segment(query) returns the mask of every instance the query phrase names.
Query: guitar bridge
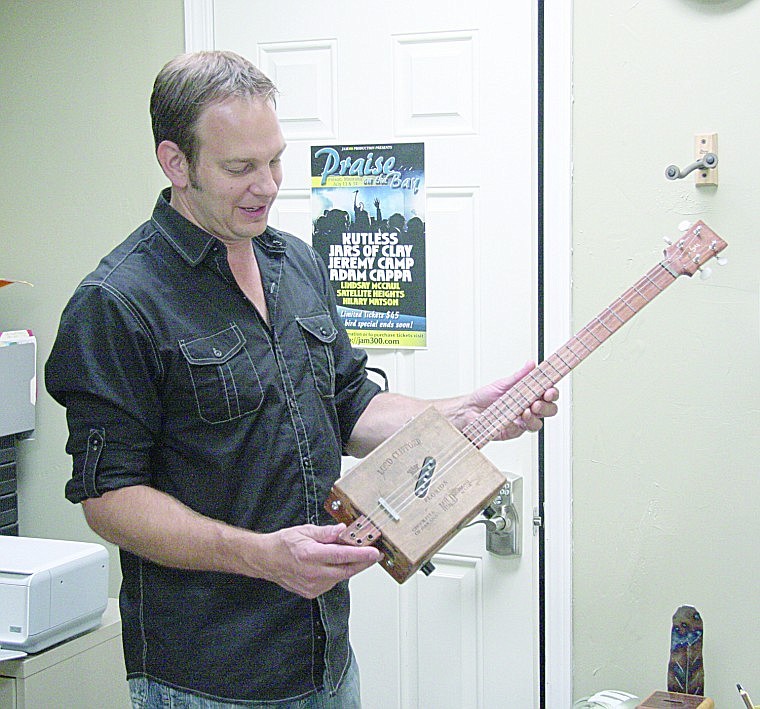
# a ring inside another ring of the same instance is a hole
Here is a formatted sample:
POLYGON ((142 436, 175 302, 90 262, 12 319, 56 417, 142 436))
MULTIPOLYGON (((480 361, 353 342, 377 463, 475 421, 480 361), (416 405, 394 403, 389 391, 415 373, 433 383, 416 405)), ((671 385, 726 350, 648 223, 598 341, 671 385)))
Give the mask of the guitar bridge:
POLYGON ((378 501, 379 506, 390 516, 392 520, 396 521, 396 522, 400 520, 400 515, 384 498, 380 497, 378 501))

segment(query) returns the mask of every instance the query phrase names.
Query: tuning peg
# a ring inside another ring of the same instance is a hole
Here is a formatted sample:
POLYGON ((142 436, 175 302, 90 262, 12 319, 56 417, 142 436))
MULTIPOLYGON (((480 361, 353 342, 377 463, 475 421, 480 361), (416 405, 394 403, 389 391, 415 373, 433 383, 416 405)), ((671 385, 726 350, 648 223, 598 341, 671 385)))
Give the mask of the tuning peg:
POLYGON ((719 266, 723 266, 727 264, 729 260, 725 257, 716 257, 716 262, 719 266))
POLYGON ((711 268, 707 267, 703 267, 698 269, 700 272, 700 278, 701 280, 705 280, 709 279, 712 274, 712 272, 711 268))
POLYGON ((673 240, 668 237, 663 237, 663 241, 668 245, 672 245, 673 244, 673 240))
POLYGON ((686 231, 692 226, 692 222, 691 222, 687 220, 683 220, 678 224, 678 228, 679 230, 684 232, 686 231))

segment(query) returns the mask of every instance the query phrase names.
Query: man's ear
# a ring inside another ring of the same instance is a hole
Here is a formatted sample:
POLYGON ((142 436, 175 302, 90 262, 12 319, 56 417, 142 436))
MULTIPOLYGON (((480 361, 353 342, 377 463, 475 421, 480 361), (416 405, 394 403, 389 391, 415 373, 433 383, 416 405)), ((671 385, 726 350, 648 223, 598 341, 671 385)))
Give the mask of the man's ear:
POLYGON ((184 154, 174 142, 165 140, 158 145, 156 151, 157 158, 164 173, 174 187, 183 188, 187 187, 190 181, 189 177, 190 171, 190 167, 184 154))

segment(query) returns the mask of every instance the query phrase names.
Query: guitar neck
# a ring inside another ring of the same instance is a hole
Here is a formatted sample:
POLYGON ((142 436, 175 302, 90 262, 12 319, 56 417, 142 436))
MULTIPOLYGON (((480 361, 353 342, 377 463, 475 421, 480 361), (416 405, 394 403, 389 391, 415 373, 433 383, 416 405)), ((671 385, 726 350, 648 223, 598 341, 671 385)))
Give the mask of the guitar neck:
POLYGON ((462 431, 463 435, 479 448, 495 437, 504 424, 519 419, 522 413, 535 402, 542 399, 547 390, 553 387, 643 308, 675 281, 677 276, 661 262, 643 276, 637 283, 626 291, 555 352, 519 381, 505 394, 493 403, 462 431))

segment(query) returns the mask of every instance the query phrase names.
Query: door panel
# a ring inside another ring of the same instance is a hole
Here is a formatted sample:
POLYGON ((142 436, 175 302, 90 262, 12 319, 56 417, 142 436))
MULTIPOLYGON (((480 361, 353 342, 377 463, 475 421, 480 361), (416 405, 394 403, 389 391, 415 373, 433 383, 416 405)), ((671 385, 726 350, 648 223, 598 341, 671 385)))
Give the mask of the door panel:
MULTIPOLYGON (((404 3, 394 0, 382 4, 336 0, 328 4, 291 1, 213 0, 213 45, 246 54, 279 85, 278 110, 288 144, 284 160, 285 179, 272 218, 275 225, 310 241, 311 215, 309 196, 310 145, 424 141, 425 149, 428 348, 415 351, 369 350, 371 363, 386 370, 393 390, 421 397, 442 397, 460 393, 514 371, 535 354, 536 331, 535 60, 533 3, 404 3)), ((352 579, 352 639, 361 666, 364 709, 538 706, 536 545, 530 522, 536 493, 537 437, 525 436, 517 441, 488 445, 484 451, 500 469, 523 476, 522 557, 500 558, 485 552, 483 524, 463 530, 435 558, 436 571, 428 578, 419 573, 401 587, 378 567, 352 579)))
POLYGON ((477 359, 477 330, 480 320, 475 303, 477 290, 475 260, 477 249, 475 218, 477 211, 477 189, 460 189, 432 188, 427 190, 427 233, 436 236, 428 238, 426 245, 428 279, 427 296, 428 322, 428 349, 415 352, 415 395, 427 398, 440 397, 443 391, 463 392, 473 388, 477 359), (442 372, 446 380, 441 379, 442 372))

